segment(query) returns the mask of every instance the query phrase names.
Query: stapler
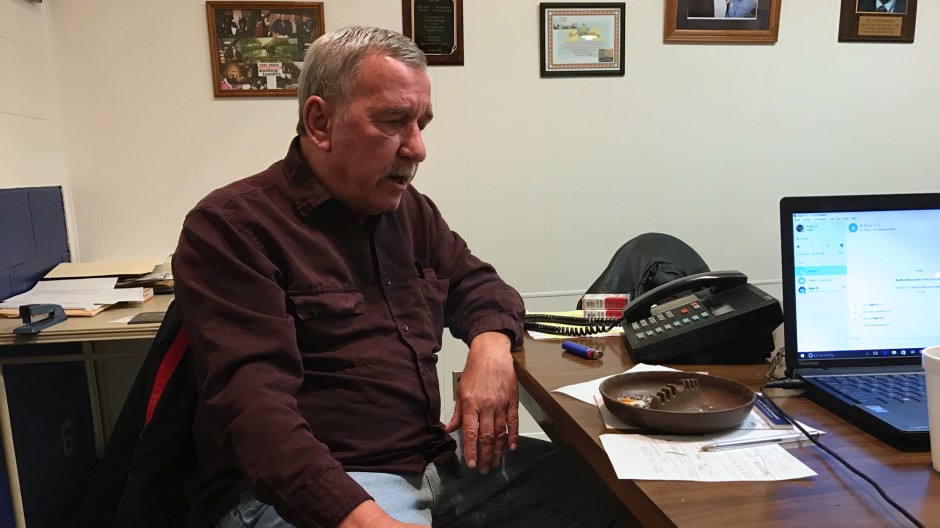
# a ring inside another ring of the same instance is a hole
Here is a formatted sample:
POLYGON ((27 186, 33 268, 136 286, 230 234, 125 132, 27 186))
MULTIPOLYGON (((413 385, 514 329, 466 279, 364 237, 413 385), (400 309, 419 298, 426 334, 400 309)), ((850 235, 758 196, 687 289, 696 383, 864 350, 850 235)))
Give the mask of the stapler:
POLYGON ((23 321, 24 325, 15 328, 13 332, 17 334, 34 334, 38 333, 44 329, 66 320, 67 316, 64 311, 61 305, 53 304, 31 304, 19 306, 19 313, 23 321), (46 317, 36 320, 33 317, 46 315, 46 317))

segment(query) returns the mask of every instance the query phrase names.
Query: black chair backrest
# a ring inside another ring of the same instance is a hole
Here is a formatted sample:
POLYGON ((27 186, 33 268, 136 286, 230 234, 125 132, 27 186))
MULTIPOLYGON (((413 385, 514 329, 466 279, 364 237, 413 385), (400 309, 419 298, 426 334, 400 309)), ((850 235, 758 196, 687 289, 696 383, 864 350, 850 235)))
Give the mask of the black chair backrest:
POLYGON ((196 387, 188 336, 175 301, 169 307, 158 332, 139 370, 109 438, 100 462, 87 487, 81 508, 69 528, 150 528, 183 527, 189 509, 183 486, 197 472, 197 461, 192 429, 196 398, 196 387))
MULTIPOLYGON (((677 238, 670 235, 658 233, 645 233, 628 241, 619 248, 612 258, 607 267, 585 293, 628 293, 633 300, 657 286, 685 276, 710 270, 699 254, 689 246, 677 238)), ((580 299, 577 304, 577 309, 581 309, 582 304, 580 299)))

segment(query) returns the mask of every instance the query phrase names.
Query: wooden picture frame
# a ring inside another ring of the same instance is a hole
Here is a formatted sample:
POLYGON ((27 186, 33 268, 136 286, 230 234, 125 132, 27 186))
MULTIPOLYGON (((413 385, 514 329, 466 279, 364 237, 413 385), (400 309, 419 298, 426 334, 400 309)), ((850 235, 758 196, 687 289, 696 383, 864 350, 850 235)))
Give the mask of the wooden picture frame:
POLYGON ((625 76, 625 70, 625 3, 540 3, 540 77, 604 76, 625 76))
POLYGON ((664 42, 747 43, 775 43, 778 37, 781 0, 665 0, 664 42))
POLYGON ((890 42, 913 43, 915 29, 917 0, 896 0, 888 5, 894 12, 879 12, 878 8, 881 2, 877 0, 842 0, 841 5, 838 42, 890 42))
POLYGON ((297 86, 305 52, 313 41, 325 33, 323 2, 255 2, 207 1, 206 6, 214 97, 297 96, 297 86))
POLYGON ((403 34, 414 41, 425 54, 429 65, 464 65, 463 18, 463 0, 402 0, 403 12, 403 34))

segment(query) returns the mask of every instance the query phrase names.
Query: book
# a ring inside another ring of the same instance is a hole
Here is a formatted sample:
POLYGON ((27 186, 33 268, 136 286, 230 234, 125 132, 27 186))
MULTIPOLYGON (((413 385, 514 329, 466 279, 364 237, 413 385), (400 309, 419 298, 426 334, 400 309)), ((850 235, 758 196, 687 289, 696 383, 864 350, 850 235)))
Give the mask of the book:
POLYGON ((792 429, 793 425, 786 417, 782 415, 772 403, 761 393, 757 393, 755 402, 754 409, 768 424, 773 429, 792 429))

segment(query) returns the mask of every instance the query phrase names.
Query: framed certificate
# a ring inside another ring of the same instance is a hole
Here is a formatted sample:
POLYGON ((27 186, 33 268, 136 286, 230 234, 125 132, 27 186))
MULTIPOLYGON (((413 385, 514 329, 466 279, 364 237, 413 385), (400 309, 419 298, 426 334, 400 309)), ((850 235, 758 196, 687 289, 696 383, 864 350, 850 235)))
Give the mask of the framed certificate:
POLYGON ((621 76, 625 75, 624 58, 624 19, 625 3, 540 3, 540 77, 587 76, 621 76))

